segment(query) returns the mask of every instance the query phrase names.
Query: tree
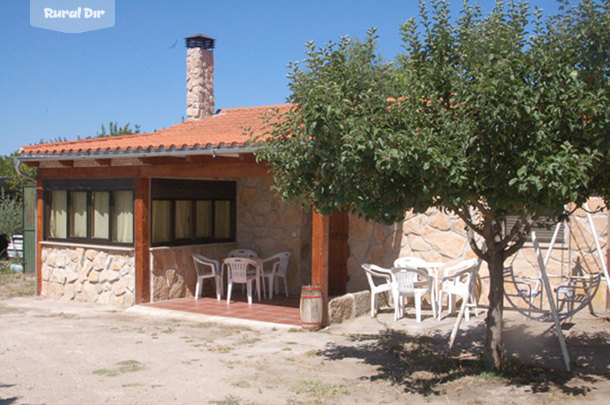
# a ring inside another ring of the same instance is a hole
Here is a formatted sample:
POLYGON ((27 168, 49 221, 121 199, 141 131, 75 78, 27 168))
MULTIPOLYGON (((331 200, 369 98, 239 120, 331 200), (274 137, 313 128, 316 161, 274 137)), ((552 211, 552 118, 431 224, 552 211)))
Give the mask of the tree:
POLYGON ((0 235, 10 236, 22 230, 22 204, 20 198, 11 196, 6 194, 3 189, 0 193, 0 235))
POLYGON ((532 226, 538 224, 543 216, 557 221, 564 213, 564 204, 572 202, 579 205, 595 194, 609 200, 608 117, 608 58, 609 8, 607 0, 602 5, 585 0, 576 8, 565 8, 559 16, 543 19, 536 10, 533 16, 525 3, 498 2, 492 12, 484 16, 478 7, 465 2, 459 20, 451 21, 446 1, 434 0, 430 11, 422 1, 419 21, 409 20, 400 29, 406 51, 391 62, 382 61, 376 52, 374 31, 362 42, 347 38, 320 48, 309 43, 304 62, 293 64, 289 79, 291 110, 268 116, 268 138, 261 141, 257 159, 271 162, 277 187, 285 198, 298 200, 326 214, 344 208, 370 219, 389 224, 403 219, 406 211, 422 212, 431 207, 455 213, 467 224, 471 249, 488 264, 490 275, 489 308, 486 321, 485 363, 493 369, 502 367, 503 262, 522 247, 532 226), (503 230, 507 215, 518 215, 514 228, 503 230))
POLYGON ((121 127, 119 127, 117 122, 110 121, 108 128, 108 133, 103 123, 101 126, 102 131, 97 133, 96 137, 103 137, 123 135, 127 135, 136 134, 140 133, 140 125, 135 124, 135 129, 130 128, 130 122, 121 127))
MULTIPOLYGON (((0 176, 8 177, 8 182, 12 190, 21 198, 22 188, 25 185, 29 185, 34 184, 34 180, 36 176, 36 168, 27 166, 23 164, 19 164, 19 170, 25 175, 19 175, 15 168, 15 159, 20 154, 16 151, 10 155, 4 156, 0 156, 0 176)), ((119 126, 117 122, 110 121, 107 131, 103 123, 101 126, 101 132, 97 132, 96 137, 102 137, 137 134, 140 133, 140 125, 137 125, 132 129, 129 122, 123 126, 119 126)), ((42 139, 38 142, 39 144, 48 143, 53 143, 66 142, 67 138, 61 136, 46 141, 42 139)), ((92 135, 85 138, 91 140, 92 135)))
POLYGON ((20 166, 21 171, 30 177, 21 176, 17 174, 15 167, 15 157, 19 154, 15 152, 7 156, 0 156, 0 176, 7 177, 7 181, 12 191, 21 198, 22 188, 25 185, 29 185, 34 184, 34 178, 36 173, 36 169, 22 164, 20 166))

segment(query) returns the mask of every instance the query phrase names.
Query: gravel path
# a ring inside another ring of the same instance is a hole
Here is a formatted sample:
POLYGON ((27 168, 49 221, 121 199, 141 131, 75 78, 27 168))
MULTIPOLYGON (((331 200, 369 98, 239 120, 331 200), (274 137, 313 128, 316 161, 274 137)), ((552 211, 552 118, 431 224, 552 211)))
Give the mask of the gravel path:
POLYGON ((543 333, 549 325, 526 323, 516 314, 507 313, 506 341, 511 350, 516 350, 524 361, 543 361, 558 371, 524 368, 524 378, 500 377, 479 371, 476 359, 483 317, 470 321, 460 337, 454 355, 448 358, 443 353, 453 317, 440 322, 427 318, 420 324, 409 318, 393 323, 389 312, 375 319, 365 316, 313 334, 277 325, 212 320, 203 316, 135 307, 127 311, 92 305, 60 302, 37 298, 13 298, 0 301, 0 404, 35 404, 104 403, 137 404, 170 403, 193 404, 287 404, 460 403, 464 404, 507 403, 544 403, 605 402, 610 394, 608 321, 604 318, 579 319, 566 334, 576 369, 571 375, 561 372, 561 358, 553 331, 543 333))

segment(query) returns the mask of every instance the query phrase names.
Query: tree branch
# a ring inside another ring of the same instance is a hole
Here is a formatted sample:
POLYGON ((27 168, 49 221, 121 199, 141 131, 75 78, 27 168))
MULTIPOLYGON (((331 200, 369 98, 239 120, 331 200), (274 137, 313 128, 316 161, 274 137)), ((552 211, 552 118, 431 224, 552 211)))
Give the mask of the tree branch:
POLYGON ((468 232, 468 237, 470 246, 477 256, 485 260, 486 261, 488 261, 489 257, 486 253, 487 249, 485 243, 483 247, 479 247, 476 242, 473 229, 469 227, 468 232))

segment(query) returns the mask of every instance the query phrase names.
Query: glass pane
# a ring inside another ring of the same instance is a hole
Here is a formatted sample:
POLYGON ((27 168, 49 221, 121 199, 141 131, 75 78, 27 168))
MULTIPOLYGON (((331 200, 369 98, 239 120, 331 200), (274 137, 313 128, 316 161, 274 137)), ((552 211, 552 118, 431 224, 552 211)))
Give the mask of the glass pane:
POLYGON ((215 231, 214 233, 215 239, 227 239, 231 237, 231 201, 227 200, 223 200, 221 201, 215 201, 215 231))
POLYGON ((80 192, 72 191, 70 194, 70 236, 72 237, 87 238, 87 192, 80 192))
POLYGON ((175 239, 190 239, 192 232, 192 205, 191 201, 179 200, 175 202, 175 239))
POLYGON ((51 191, 51 209, 49 221, 49 237, 54 238, 67 238, 67 191, 51 191))
POLYGON ((110 192, 92 192, 94 214, 93 215, 93 224, 92 238, 109 239, 109 212, 110 192))
POLYGON ((196 238, 212 238, 211 225, 211 201, 196 201, 196 238))
POLYGON ((171 205, 170 201, 164 201, 156 200, 152 202, 152 242, 157 243, 170 241, 170 211, 171 205))
POLYGON ((112 235, 112 240, 121 243, 133 243, 133 192, 129 190, 125 191, 117 191, 113 192, 113 197, 114 209, 112 219, 112 226, 113 230, 112 235))

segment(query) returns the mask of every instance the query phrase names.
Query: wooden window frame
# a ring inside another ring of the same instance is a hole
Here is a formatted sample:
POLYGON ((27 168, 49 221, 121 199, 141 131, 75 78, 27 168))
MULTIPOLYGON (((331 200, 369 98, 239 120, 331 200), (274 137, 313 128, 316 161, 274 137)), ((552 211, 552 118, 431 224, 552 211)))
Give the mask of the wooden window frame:
POLYGON ((168 201, 170 205, 170 241, 155 242, 150 238, 152 247, 165 246, 173 246, 220 243, 230 243, 236 241, 236 181, 206 180, 163 179, 151 179, 151 233, 153 228, 152 221, 154 217, 152 210, 152 201, 168 201), (182 239, 176 239, 175 217, 176 201, 190 201, 191 219, 192 225, 190 238, 182 239), (215 205, 215 201, 230 201, 230 238, 215 238, 215 205), (207 238, 196 238, 196 227, 197 219, 196 201, 209 201, 211 206, 211 236, 207 238))
MULTIPOLYGON (((44 207, 43 230, 44 240, 52 242, 63 242, 115 246, 134 246, 135 242, 135 236, 133 241, 128 243, 122 242, 116 242, 112 240, 113 231, 114 201, 114 192, 119 191, 131 191, 133 196, 132 203, 132 213, 135 209, 135 192, 133 179, 88 179, 84 180, 76 179, 50 179, 43 182, 44 207), (66 226, 67 238, 53 238, 49 236, 50 230, 51 196, 52 191, 67 191, 67 202, 66 209, 67 213, 66 226), (71 224, 72 219, 70 214, 71 192, 87 192, 87 237, 74 237, 70 236, 71 224), (104 192, 109 192, 109 210, 108 239, 96 238, 92 238, 93 230, 93 219, 94 211, 92 194, 99 191, 104 192)), ((133 229, 135 229, 135 215, 132 224, 133 229)))

